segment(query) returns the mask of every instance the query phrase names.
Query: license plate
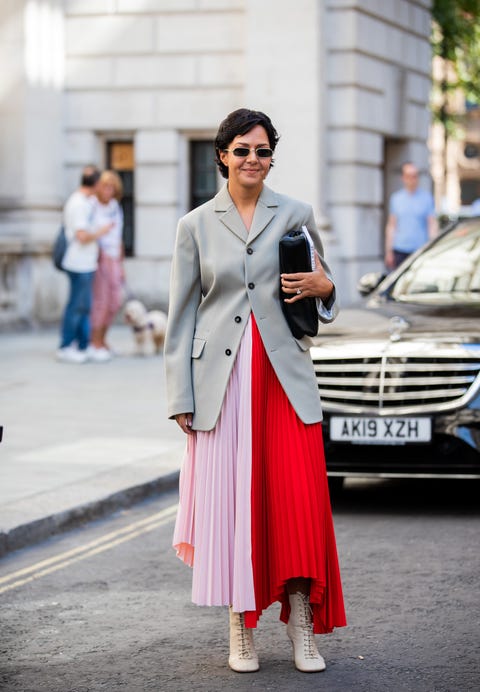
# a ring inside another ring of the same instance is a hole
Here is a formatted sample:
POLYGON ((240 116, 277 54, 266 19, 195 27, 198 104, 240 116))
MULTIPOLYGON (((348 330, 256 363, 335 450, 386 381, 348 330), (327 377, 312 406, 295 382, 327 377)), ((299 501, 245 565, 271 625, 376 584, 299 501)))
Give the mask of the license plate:
POLYGON ((389 444, 400 445, 410 443, 429 442, 431 438, 431 419, 423 417, 406 417, 402 418, 390 417, 352 417, 332 416, 330 420, 330 437, 331 441, 348 442, 362 444, 389 444))

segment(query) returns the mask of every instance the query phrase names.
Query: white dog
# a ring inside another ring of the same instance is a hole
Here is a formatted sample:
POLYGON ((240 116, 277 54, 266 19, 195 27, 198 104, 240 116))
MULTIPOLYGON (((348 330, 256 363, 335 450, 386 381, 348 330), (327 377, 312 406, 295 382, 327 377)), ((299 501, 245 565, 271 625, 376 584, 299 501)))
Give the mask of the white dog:
POLYGON ((127 301, 124 312, 125 320, 133 329, 138 354, 144 354, 146 351, 146 344, 150 338, 153 343, 156 355, 161 351, 164 342, 167 320, 167 315, 163 312, 159 310, 148 311, 140 300, 133 299, 127 301))

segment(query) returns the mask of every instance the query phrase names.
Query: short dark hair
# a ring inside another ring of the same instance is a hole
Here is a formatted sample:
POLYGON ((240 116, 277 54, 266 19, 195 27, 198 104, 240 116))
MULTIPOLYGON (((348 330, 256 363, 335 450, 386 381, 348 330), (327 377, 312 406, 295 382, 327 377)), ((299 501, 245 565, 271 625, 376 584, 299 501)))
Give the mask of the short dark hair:
MULTIPOLYGON (((258 125, 262 126, 266 130, 269 142, 270 148, 274 151, 279 140, 279 136, 270 119, 265 113, 259 111, 242 108, 234 111, 227 116, 220 124, 215 140, 215 161, 223 177, 228 179, 228 167, 223 164, 220 158, 220 153, 226 149, 236 136, 245 134, 258 125)), ((270 167, 273 167, 273 158, 270 167)))
POLYGON ((87 187, 94 187, 98 181, 100 177, 100 172, 96 166, 92 165, 88 165, 83 168, 81 176, 81 185, 87 187))

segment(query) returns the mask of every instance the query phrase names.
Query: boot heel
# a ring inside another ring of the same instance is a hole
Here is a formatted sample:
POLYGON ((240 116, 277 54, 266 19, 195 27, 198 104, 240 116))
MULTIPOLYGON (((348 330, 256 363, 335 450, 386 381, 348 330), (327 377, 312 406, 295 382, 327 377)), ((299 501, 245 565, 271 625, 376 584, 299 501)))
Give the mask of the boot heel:
POLYGON ((302 672, 320 672, 326 669, 326 665, 324 659, 319 653, 315 642, 315 638, 313 632, 312 615, 308 596, 300 592, 289 595, 291 610, 289 621, 287 625, 287 634, 292 643, 295 665, 298 670, 302 672))

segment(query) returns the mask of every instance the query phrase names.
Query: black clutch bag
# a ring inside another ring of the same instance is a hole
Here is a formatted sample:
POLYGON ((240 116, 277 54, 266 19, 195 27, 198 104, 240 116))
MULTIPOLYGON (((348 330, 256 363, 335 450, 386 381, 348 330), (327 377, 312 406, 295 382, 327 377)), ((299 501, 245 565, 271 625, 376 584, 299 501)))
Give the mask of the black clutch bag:
MULTIPOLYGON (((280 273, 312 272, 312 259, 310 243, 304 232, 300 230, 294 230, 283 236, 279 242, 279 255, 280 273)), ((318 313, 316 299, 311 297, 304 298, 293 303, 285 303, 283 299, 292 297, 292 294, 284 293, 280 284, 280 300, 284 315, 294 337, 299 339, 306 335, 315 336, 318 330, 318 313)))

